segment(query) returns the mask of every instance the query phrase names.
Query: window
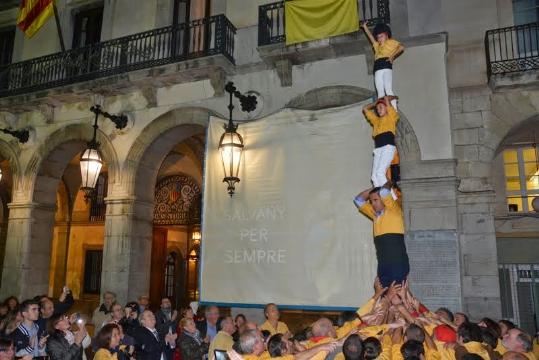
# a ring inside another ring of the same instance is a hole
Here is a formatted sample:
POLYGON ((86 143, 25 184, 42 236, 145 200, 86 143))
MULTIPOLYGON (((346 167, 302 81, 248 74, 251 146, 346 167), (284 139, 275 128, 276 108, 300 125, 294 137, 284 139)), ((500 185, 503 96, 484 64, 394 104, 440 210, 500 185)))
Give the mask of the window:
POLYGON ((167 261, 165 267, 165 296, 171 298, 175 298, 175 284, 176 262, 176 252, 170 252, 167 257, 167 261))
POLYGON ((100 294, 101 280, 103 250, 86 250, 85 254, 84 277, 84 293, 89 294, 100 294))
POLYGON ((521 25, 536 22, 539 20, 539 0, 513 0, 513 9, 514 25, 521 25))
MULTIPOLYGON (((521 25, 533 23, 537 23, 539 20, 539 0, 513 0, 513 9, 514 25, 521 25)), ((520 56, 537 56, 538 52, 538 26, 533 27, 525 27, 517 29, 516 33, 518 52, 520 56)))
POLYGON ((508 208, 510 212, 531 212, 533 209, 531 204, 534 198, 539 195, 539 181, 538 154, 539 150, 537 146, 532 147, 527 147, 512 149, 508 149, 503 152, 504 167, 506 182, 506 189, 508 208))
POLYGON ((103 7, 102 7, 81 11, 75 15, 75 22, 73 41, 72 47, 77 48, 100 42, 103 14, 103 7))
POLYGON ((0 30, 0 67, 11 64, 13 51, 15 32, 15 28, 6 29, 0 30))
POLYGON ((189 21, 211 16, 210 15, 210 0, 174 0, 173 7, 173 24, 177 24, 188 23, 189 21))
POLYGON ((106 173, 101 173, 98 177, 95 189, 91 195, 90 218, 89 220, 92 222, 104 221, 106 212, 106 205, 104 200, 107 194, 108 186, 108 179, 106 173))
POLYGON ((508 319, 518 324, 521 328, 530 333, 534 333, 539 325, 539 319, 536 314, 539 314, 539 264, 499 264, 500 288, 502 304, 502 314, 503 318, 508 319))

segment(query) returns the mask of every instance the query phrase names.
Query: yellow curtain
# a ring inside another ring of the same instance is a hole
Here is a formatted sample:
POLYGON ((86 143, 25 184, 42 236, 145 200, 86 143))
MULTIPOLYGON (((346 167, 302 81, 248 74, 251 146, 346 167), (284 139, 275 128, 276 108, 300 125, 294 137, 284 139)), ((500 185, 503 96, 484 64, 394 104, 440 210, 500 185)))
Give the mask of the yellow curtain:
POLYGON ((289 0, 285 2, 286 40, 286 45, 302 42, 326 38, 356 31, 359 29, 359 17, 358 13, 357 0, 289 0))
POLYGON ((17 22, 18 27, 25 33, 26 37, 31 38, 44 24, 54 13, 53 5, 54 6, 53 0, 21 0, 17 22))

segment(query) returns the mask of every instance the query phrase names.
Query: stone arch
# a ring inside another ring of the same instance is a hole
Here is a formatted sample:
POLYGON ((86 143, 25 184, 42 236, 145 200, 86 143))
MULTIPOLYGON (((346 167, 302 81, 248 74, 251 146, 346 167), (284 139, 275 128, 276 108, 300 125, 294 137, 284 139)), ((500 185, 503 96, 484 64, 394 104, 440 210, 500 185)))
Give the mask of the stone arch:
POLYGON ((492 111, 485 114, 484 121, 483 139, 482 144, 491 150, 490 156, 492 161, 508 142, 517 141, 529 141, 530 144, 535 141, 530 141, 534 134, 539 140, 539 103, 536 101, 539 96, 539 92, 535 91, 524 92, 522 91, 510 91, 506 92, 498 92, 491 95, 492 111))
MULTIPOLYGON (((303 94, 297 96, 287 103, 285 107, 290 108, 304 110, 319 110, 336 107, 346 106, 363 102, 370 100, 376 94, 371 90, 355 86, 343 85, 338 85, 334 86, 327 86, 313 89, 303 94)), ((410 123, 404 114, 400 112, 400 120, 397 127, 397 146, 401 161, 416 161, 421 159, 420 147, 415 133, 410 123)))
MULTIPOLYGON (((49 274, 51 259, 51 244, 54 227, 57 189, 66 168, 75 155, 83 150, 93 134, 92 126, 85 124, 72 124, 57 130, 43 140, 35 149, 23 173, 20 188, 14 198, 10 211, 10 218, 8 228, 8 241, 2 281, 2 294, 16 292, 18 296, 25 298, 37 293, 44 294, 49 292, 49 274)), ((115 152, 110 141, 105 134, 99 131, 97 139, 101 144, 102 157, 109 167, 112 177, 118 176, 118 165, 115 152)))
POLYGON ((110 199, 107 206, 107 217, 105 225, 105 239, 102 281, 102 290, 116 289, 120 301, 135 298, 141 294, 148 294, 150 289, 150 274, 153 225, 154 194, 158 171, 164 159, 174 146, 193 135, 204 132, 208 125, 211 113, 208 109, 196 107, 187 107, 172 110, 158 117, 144 128, 129 150, 123 169, 121 193, 113 194, 109 193, 110 199))
MULTIPOLYGON (((32 157, 27 164, 24 174, 24 180, 22 186, 23 191, 30 197, 26 200, 32 200, 39 203, 53 203, 53 198, 59 181, 68 162, 78 153, 82 151, 86 148, 86 143, 91 140, 93 132, 92 126, 88 124, 74 124, 58 129, 46 138, 34 153, 32 157), (58 181, 47 181, 52 178, 58 181), (50 193, 52 189, 52 196, 50 193)), ((108 136, 100 130, 97 131, 97 140, 100 144, 100 152, 104 161, 108 165, 109 177, 111 183, 119 182, 119 166, 116 152, 108 136)))
POLYGON ((153 190, 156 176, 146 177, 140 177, 145 172, 149 175, 155 175, 159 165, 174 145, 179 143, 193 135, 201 132, 208 126, 210 117, 213 113, 208 109, 196 107, 188 107, 175 109, 160 116, 145 127, 141 134, 132 145, 127 156, 124 169, 125 178, 124 183, 129 195, 136 195, 138 201, 148 201, 153 195, 153 190), (146 181, 153 181, 153 186, 146 184, 146 181), (159 138, 159 142, 155 141, 159 138))
POLYGON ((539 114, 537 114, 525 120, 524 120, 517 124, 512 127, 500 141, 494 153, 494 158, 503 150, 505 146, 518 144, 521 145, 530 145, 539 143, 539 114))

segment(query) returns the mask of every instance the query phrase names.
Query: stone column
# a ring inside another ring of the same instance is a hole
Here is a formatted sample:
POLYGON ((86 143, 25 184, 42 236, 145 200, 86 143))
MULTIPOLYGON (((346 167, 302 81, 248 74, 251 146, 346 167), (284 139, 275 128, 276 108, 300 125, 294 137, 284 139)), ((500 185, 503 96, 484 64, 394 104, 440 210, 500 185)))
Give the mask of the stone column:
POLYGON ((452 115, 452 131, 455 155, 458 161, 456 172, 459 179, 458 196, 458 203, 463 301, 463 311, 479 319, 484 316, 501 319, 501 303, 497 263, 497 252, 494 219, 495 195, 491 178, 494 155, 499 142, 506 134, 510 126, 493 115, 491 111, 491 90, 486 86, 453 89, 450 92, 450 107, 452 115))
POLYGON ((411 271, 410 275, 412 292, 428 307, 433 311, 442 306, 458 311, 461 307, 461 283, 458 238, 457 231, 458 227, 457 216, 457 181, 455 175, 455 160, 447 160, 411 161, 402 163, 402 176, 401 187, 403 194, 403 209, 405 217, 407 251, 410 258, 411 271))
POLYGON ((29 202, 27 203, 12 203, 8 205, 10 209, 6 250, 0 295, 2 298, 13 294, 21 299, 29 298, 39 294, 48 294, 49 279, 51 242, 54 220, 54 206, 46 206, 29 202))
POLYGON ((70 231, 70 222, 65 222, 55 227, 56 238, 52 241, 56 243, 53 246, 55 250, 54 258, 51 258, 51 267, 54 267, 53 276, 50 280, 50 287, 53 297, 59 297, 62 291, 63 286, 66 285, 66 278, 70 231))
POLYGON ((131 197, 118 198, 110 197, 106 199, 107 209, 105 225, 105 232, 101 292, 109 290, 115 292, 120 303, 135 300, 141 295, 149 294, 151 252, 153 221, 153 204, 140 202, 131 197))

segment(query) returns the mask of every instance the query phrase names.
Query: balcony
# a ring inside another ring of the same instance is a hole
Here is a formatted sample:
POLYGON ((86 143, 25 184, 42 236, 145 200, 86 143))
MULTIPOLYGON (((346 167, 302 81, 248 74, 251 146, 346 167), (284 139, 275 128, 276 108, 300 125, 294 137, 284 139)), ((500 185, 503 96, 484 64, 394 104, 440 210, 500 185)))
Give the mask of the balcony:
MULTIPOLYGON (((286 25, 284 1, 259 6, 258 40, 258 50, 262 58, 268 65, 276 67, 283 86, 291 86, 290 74, 291 66, 308 62, 363 53, 368 54, 372 51, 368 42, 362 31, 321 40, 286 46, 286 25)), ((358 0, 358 6, 360 22, 366 22, 370 25, 382 22, 389 23, 390 19, 389 6, 389 0, 358 0)))
POLYGON ((520 85, 525 85, 537 82, 538 77, 537 70, 539 70, 539 23, 532 23, 490 30, 486 32, 485 39, 485 47, 488 79, 491 86, 498 87, 520 85))
MULTIPOLYGON (((172 84, 209 77, 211 72, 218 68, 228 70, 234 66, 234 50, 236 29, 224 15, 218 15, 185 23, 152 30, 41 57, 8 65, 0 70, 0 98, 46 90, 50 93, 51 89, 76 84, 80 88, 82 83, 92 80, 117 76, 119 82, 123 82, 120 87, 134 85, 151 77, 157 83, 172 84), (151 68, 151 70, 131 76, 133 72, 151 68), (182 75, 182 71, 190 73, 182 75)), ((98 82, 94 82, 86 87, 95 89, 100 86, 98 82)), ((101 83, 110 85, 112 81, 105 80, 101 83)), ((5 105, 6 101, 2 98, 1 103, 5 105)))

